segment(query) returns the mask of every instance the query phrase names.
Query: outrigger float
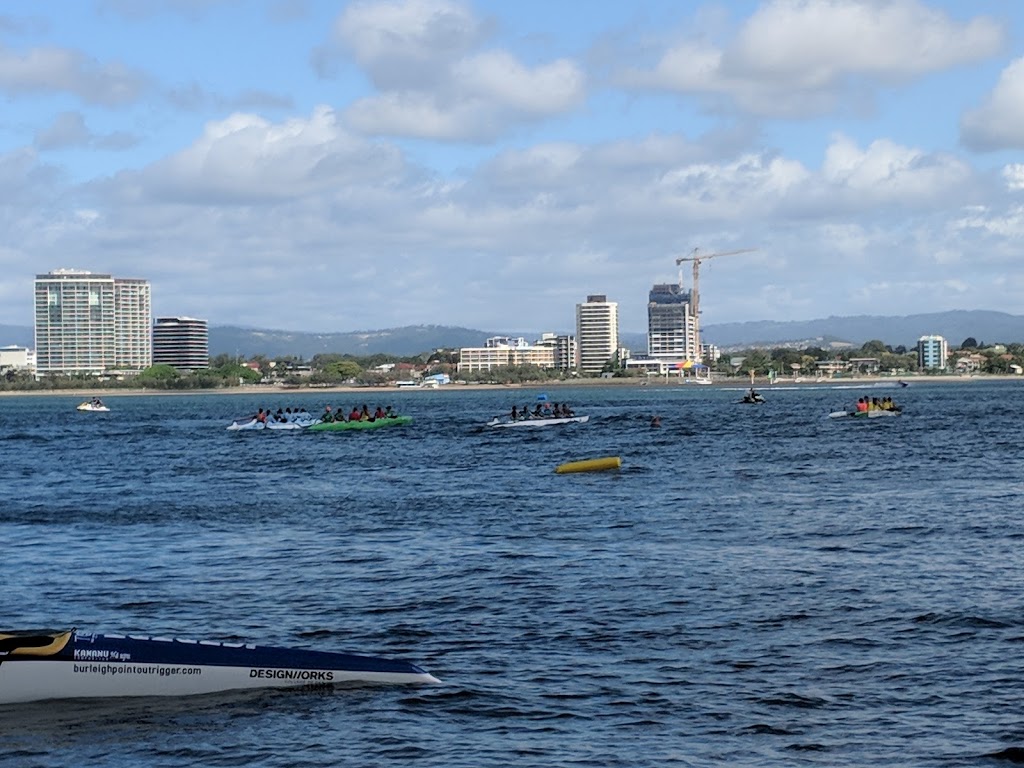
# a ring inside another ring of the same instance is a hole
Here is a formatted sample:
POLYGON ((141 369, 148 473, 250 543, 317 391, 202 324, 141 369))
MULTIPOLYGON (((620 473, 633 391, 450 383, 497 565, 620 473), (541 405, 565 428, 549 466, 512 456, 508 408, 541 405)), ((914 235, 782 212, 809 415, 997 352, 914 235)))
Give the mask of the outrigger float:
POLYGON ((188 696, 243 689, 314 686, 327 686, 340 683, 398 684, 425 684, 441 682, 420 667, 408 662, 352 654, 219 642, 83 633, 73 630, 37 630, 0 632, 0 705, 52 699, 75 698, 156 696, 188 696))

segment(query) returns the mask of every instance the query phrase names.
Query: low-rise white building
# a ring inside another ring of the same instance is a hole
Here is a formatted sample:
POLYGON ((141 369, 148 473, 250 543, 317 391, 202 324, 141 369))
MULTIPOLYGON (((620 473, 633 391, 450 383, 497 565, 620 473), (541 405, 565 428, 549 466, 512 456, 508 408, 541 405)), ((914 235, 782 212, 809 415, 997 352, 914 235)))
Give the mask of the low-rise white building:
POLYGON ((530 365, 548 369, 558 369, 567 368, 575 360, 575 342, 572 336, 560 336, 550 333, 545 333, 540 340, 531 345, 523 337, 492 337, 486 340, 484 347, 473 347, 461 348, 457 369, 460 373, 486 371, 500 367, 530 365))
POLYGON ((27 373, 34 375, 36 371, 36 356, 34 350, 24 347, 13 345, 0 347, 0 372, 14 371, 27 373))

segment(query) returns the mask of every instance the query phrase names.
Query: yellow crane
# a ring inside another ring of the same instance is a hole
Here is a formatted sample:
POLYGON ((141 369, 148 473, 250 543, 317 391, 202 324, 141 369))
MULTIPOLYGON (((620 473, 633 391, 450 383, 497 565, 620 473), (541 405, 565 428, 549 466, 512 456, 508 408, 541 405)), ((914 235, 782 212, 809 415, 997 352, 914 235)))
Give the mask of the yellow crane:
MULTIPOLYGON (((696 355, 700 357, 701 351, 700 341, 699 300, 699 268, 702 261, 706 259, 752 252, 758 250, 754 248, 747 248, 723 252, 704 253, 698 248, 694 248, 690 255, 676 258, 676 265, 681 266, 684 262, 689 261, 693 263, 692 280, 691 305, 694 322, 696 355)), ((682 273, 681 268, 679 282, 682 289, 682 273)))

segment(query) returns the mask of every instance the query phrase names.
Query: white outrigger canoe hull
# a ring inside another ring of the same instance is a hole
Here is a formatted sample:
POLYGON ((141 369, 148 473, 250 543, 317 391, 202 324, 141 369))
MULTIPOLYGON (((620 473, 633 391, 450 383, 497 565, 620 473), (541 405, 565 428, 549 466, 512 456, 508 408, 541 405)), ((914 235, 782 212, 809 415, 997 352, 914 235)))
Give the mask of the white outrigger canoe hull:
POLYGON ((485 425, 494 428, 531 427, 543 427, 571 423, 586 423, 589 419, 589 415, 584 416, 564 417, 546 417, 511 420, 503 421, 499 419, 494 419, 485 425))
MULTIPOLYGON (((412 663, 349 654, 237 644, 112 635, 79 634, 73 631, 45 635, 25 633, 23 637, 51 637, 55 641, 49 646, 14 647, 0 654, 0 705, 63 698, 166 696, 186 696, 257 688, 320 687, 344 683, 393 684, 426 684, 440 681, 412 663)), ((21 633, 0 633, 0 646, 10 646, 21 633)))
POLYGON ((859 412, 853 411, 836 411, 829 414, 829 418, 846 418, 863 419, 888 418, 900 416, 902 411, 900 410, 872 410, 859 412))

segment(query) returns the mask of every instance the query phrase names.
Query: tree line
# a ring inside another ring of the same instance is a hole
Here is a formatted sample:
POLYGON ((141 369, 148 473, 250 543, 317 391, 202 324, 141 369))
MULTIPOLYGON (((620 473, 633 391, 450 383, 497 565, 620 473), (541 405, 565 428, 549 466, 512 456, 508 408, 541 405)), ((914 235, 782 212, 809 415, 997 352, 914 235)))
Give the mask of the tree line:
MULTIPOLYGON (((335 353, 316 354, 309 362, 294 356, 271 358, 259 354, 250 358, 220 354, 210 358, 210 367, 185 373, 162 363, 130 376, 50 375, 37 379, 25 372, 8 370, 0 378, 0 390, 39 391, 65 389, 119 389, 194 390, 225 388, 264 383, 298 387, 349 385, 373 387, 390 385, 400 378, 400 364, 415 366, 425 375, 444 374, 464 382, 504 384, 547 381, 583 377, 578 372, 547 369, 532 365, 507 366, 479 372, 457 373, 458 350, 436 350, 416 356, 402 357, 379 354, 364 356, 335 353)), ((711 368, 720 375, 743 376, 795 375, 812 376, 820 362, 869 358, 878 360, 878 372, 899 375, 919 372, 916 349, 887 345, 879 340, 870 340, 859 347, 831 348, 754 347, 723 356, 711 368)), ((1024 368, 1024 343, 986 344, 970 337, 949 353, 951 368, 959 356, 980 355, 977 372, 993 374, 1012 374, 1015 365, 1024 368)), ((617 356, 611 357, 603 372, 619 376, 644 376, 643 371, 627 371, 617 356)))

